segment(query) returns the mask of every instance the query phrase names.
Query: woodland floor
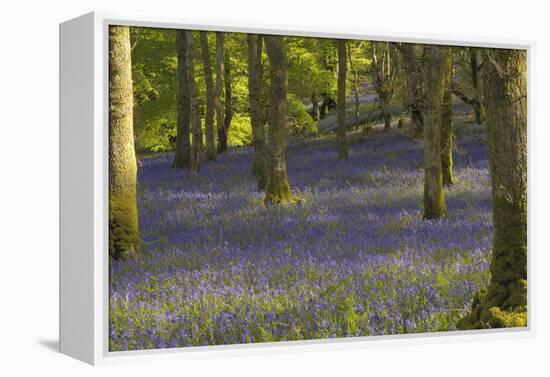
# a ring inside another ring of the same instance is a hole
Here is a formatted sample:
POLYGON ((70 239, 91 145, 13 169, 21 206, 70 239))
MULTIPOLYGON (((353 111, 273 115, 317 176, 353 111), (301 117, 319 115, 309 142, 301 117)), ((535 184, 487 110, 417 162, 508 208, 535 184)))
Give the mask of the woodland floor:
POLYGON ((455 185, 446 190, 448 216, 446 220, 422 221, 422 145, 394 129, 387 133, 376 132, 365 141, 357 141, 350 145, 350 158, 344 162, 337 159, 333 137, 291 143, 287 150, 287 167, 291 188, 304 202, 287 208, 263 207, 263 193, 257 191, 251 170, 252 148, 239 148, 219 156, 217 162, 204 163, 199 174, 172 170, 172 154, 162 154, 140 160, 138 206, 144 254, 135 261, 115 262, 111 265, 110 316, 110 350, 122 350, 373 335, 454 330, 456 321, 468 308, 474 293, 488 282, 492 234, 491 199, 486 144, 482 127, 463 120, 458 122, 454 163, 455 185))

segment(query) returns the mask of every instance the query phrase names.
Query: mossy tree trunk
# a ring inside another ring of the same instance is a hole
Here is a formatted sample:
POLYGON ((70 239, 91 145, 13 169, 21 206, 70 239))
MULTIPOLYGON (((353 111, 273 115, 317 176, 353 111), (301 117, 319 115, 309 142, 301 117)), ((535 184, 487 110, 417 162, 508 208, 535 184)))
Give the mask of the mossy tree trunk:
POLYGON ((224 63, 225 59, 224 42, 224 32, 216 32, 216 78, 214 90, 214 104, 216 119, 216 124, 218 135, 218 152, 220 148, 220 140, 223 139, 224 125, 224 109, 221 101, 224 83, 224 63))
POLYGON ((193 31, 186 31, 186 47, 188 60, 187 71, 187 78, 190 95, 190 116, 192 136, 191 170, 197 173, 200 169, 202 145, 203 140, 200 111, 198 100, 198 90, 195 78, 194 65, 195 59, 193 31))
POLYGON ((205 159, 210 161, 216 159, 216 152, 214 130, 214 86, 212 72, 212 68, 208 38, 208 33, 204 31, 200 31, 200 36, 201 52, 203 64, 205 80, 206 92, 205 128, 206 142, 205 159))
POLYGON ((134 145, 133 122, 133 94, 130 37, 129 28, 125 26, 110 26, 109 31, 109 255, 116 259, 125 259, 138 254, 140 243, 137 208, 137 166, 134 145))
POLYGON ((449 54, 451 53, 450 48, 435 45, 431 45, 426 48, 426 61, 424 69, 425 87, 424 134, 424 169, 425 173, 424 186, 424 210, 423 217, 426 219, 434 219, 446 216, 446 205, 442 182, 441 153, 441 123, 442 105, 449 67, 447 63, 449 54))
POLYGON ((481 78, 482 96, 485 107, 489 136, 489 158, 492 187, 493 219, 494 223, 493 252, 490 268, 491 280, 489 287, 476 294, 471 312, 459 322, 458 327, 462 329, 470 329, 504 327, 522 327, 527 325, 527 52, 520 50, 491 49, 486 51, 486 62, 481 78))
POLYGON ((262 115, 262 107, 261 103, 263 76, 262 75, 262 48, 263 50, 262 36, 255 34, 247 34, 248 60, 248 67, 249 75, 248 79, 249 99, 250 113, 254 151, 253 164, 253 172, 256 178, 258 188, 262 190, 266 188, 268 177, 268 161, 266 139, 264 123, 262 115))
POLYGON ((453 185, 454 181, 453 172, 453 146, 454 130, 452 104, 453 65, 453 52, 447 54, 446 66, 446 77, 441 116, 441 152, 442 180, 443 186, 447 187, 453 185))
POLYGON ((347 70, 347 56, 346 58, 347 50, 347 41, 342 39, 337 39, 338 65, 337 96, 338 94, 337 103, 337 128, 338 150, 338 159, 348 159, 348 146, 346 124, 346 92, 347 70))
POLYGON ((267 35, 264 38, 269 61, 270 83, 270 99, 268 119, 269 141, 269 177, 264 200, 265 204, 275 204, 288 205, 296 200, 292 194, 288 180, 286 169, 285 152, 286 147, 287 117, 288 65, 283 36, 267 35))
POLYGON ((417 56, 417 46, 409 43, 403 43, 398 46, 401 53, 407 87, 410 115, 410 121, 414 128, 416 135, 422 135, 423 131, 423 118, 421 110, 422 98, 421 82, 422 74, 420 66, 417 56))
POLYGON ((178 169, 191 167, 191 144, 190 140, 191 118, 191 104, 188 77, 188 69, 189 61, 187 49, 187 35, 185 30, 176 30, 177 64, 178 87, 177 100, 177 130, 175 154, 172 167, 178 169))

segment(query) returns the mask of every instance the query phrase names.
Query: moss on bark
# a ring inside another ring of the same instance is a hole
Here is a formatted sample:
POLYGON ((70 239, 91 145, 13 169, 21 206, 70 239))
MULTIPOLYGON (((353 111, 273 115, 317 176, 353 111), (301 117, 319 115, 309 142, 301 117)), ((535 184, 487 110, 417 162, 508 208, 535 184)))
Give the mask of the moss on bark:
POLYGON ((137 167, 134 146, 133 123, 133 92, 132 81, 130 36, 128 27, 118 26, 110 26, 109 31, 109 256, 118 259, 125 259, 134 255, 138 252, 140 243, 138 224, 136 190, 137 167))
POLYGON ((284 41, 281 36, 271 36, 265 36, 266 48, 270 63, 270 95, 269 130, 269 176, 264 204, 275 204, 288 205, 298 200, 292 194, 288 181, 285 156, 286 152, 287 113, 288 67, 284 41))
POLYGON ((475 294, 470 312, 457 323, 457 328, 462 330, 492 328, 515 327, 523 327, 527 326, 527 280, 521 279, 511 283, 491 283, 487 289, 483 289, 475 294))
POLYGON ((292 193, 285 170, 285 171, 272 172, 266 189, 266 195, 264 201, 265 205, 274 204, 288 205, 300 201, 292 193))
POLYGON ((127 259, 136 255, 139 251, 140 241, 138 229, 138 219, 135 190, 128 189, 124 190, 111 190, 109 198, 109 255, 116 259, 127 259))
POLYGON ((483 71, 482 80, 482 90, 489 133, 489 159, 492 182, 492 193, 494 226, 493 253, 490 267, 491 281, 488 288, 478 293, 474 299, 471 312, 461 319, 457 327, 461 329, 470 329, 504 327, 522 327, 527 325, 527 126, 527 59, 525 51, 491 49, 486 51, 486 67, 483 71))

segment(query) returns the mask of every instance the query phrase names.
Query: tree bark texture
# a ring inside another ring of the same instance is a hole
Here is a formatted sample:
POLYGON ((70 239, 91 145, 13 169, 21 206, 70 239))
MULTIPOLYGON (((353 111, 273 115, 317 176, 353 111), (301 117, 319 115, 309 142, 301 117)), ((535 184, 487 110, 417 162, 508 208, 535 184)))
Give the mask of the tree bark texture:
POLYGON ((338 94, 337 103, 337 128, 338 150, 338 159, 348 159, 348 146, 346 124, 346 101, 347 59, 346 55, 347 53, 346 40, 338 39, 337 41, 338 57, 338 75, 337 90, 338 94))
POLYGON ((186 30, 186 47, 188 60, 187 71, 187 78, 190 95, 190 108, 191 116, 190 116, 192 136, 191 165, 191 171, 197 172, 200 170, 202 145, 203 141, 200 111, 198 100, 198 90, 195 78, 194 65, 195 57, 193 32, 189 30, 186 30))
POLYGON ((409 100, 410 120, 414 128, 416 135, 422 135, 423 129, 423 117, 421 112, 422 100, 422 92, 421 88, 422 76, 421 68, 417 61, 417 45, 406 43, 400 44, 400 46, 407 87, 407 91, 409 100))
POLYGON ((424 188, 424 211, 423 215, 424 219, 434 219, 446 216, 446 206, 442 183, 441 154, 441 123, 442 105, 447 77, 448 63, 447 65, 448 55, 451 53, 449 48, 435 45, 426 46, 426 60, 424 69, 425 87, 424 134, 424 169, 425 173, 424 188))
POLYGON ((384 116, 384 130, 389 131, 391 127, 391 114, 389 111, 389 105, 393 94, 395 81, 397 72, 395 53, 391 44, 387 42, 376 42, 372 41, 370 49, 372 62, 371 63, 371 75, 378 98, 378 105, 384 116))
POLYGON ((484 110, 480 98, 481 97, 479 84, 478 73, 481 67, 478 61, 478 56, 479 54, 476 48, 469 47, 468 50, 470 61, 471 76, 472 80, 472 85, 474 92, 474 100, 472 106, 474 110, 477 125, 478 124, 482 124, 484 121, 484 110))
POLYGON ((493 218, 494 224, 493 253, 490 267, 491 279, 489 287, 476 294, 471 312, 459 322, 458 327, 464 329, 527 326, 527 51, 517 50, 491 49, 486 51, 486 60, 481 79, 482 94, 489 134, 489 160, 492 185, 493 218))
POLYGON ((189 85, 187 74, 189 61, 187 49, 187 35, 185 30, 176 30, 176 40, 178 68, 177 66, 178 78, 177 109, 177 130, 175 154, 172 167, 178 169, 191 167, 191 144, 190 140, 191 118, 191 105, 189 85))
POLYGON ((131 62, 131 52, 129 28, 125 26, 110 26, 109 31, 109 255, 115 259, 126 259, 136 255, 139 250, 140 243, 137 208, 137 166, 134 145, 133 122, 133 92, 131 62))
POLYGON ((248 66, 249 76, 248 80, 249 98, 250 113, 254 151, 253 164, 253 172, 256 178, 258 189, 265 189, 267 184, 268 176, 268 160, 265 129, 262 114, 262 107, 261 103, 263 76, 262 75, 262 53, 263 45, 261 35, 253 34, 247 34, 248 60, 248 66))
POLYGON ((225 51, 224 60, 224 78, 225 100, 225 110, 223 126, 221 134, 219 128, 218 131, 220 136, 219 138, 218 153, 222 152, 227 151, 228 145, 228 135, 233 115, 232 102, 231 74, 231 70, 230 57, 228 51, 225 51))
POLYGON ((291 191, 287 176, 285 156, 287 124, 287 115, 288 65, 283 36, 266 35, 264 38, 270 65, 270 102, 268 118, 269 138, 269 177, 264 202, 267 204, 276 204, 287 205, 296 201, 291 191))
POLYGON ((205 160, 216 160, 216 152, 214 130, 214 87, 212 71, 212 66, 210 56, 210 52, 208 40, 208 33, 204 31, 200 31, 200 36, 201 52, 203 64, 206 88, 206 99, 205 122, 206 145, 205 156, 205 160))
POLYGON ((453 55, 451 51, 447 56, 445 63, 447 65, 446 70, 446 76, 441 118, 441 153, 442 175, 442 180, 443 186, 450 186, 454 184, 453 169, 453 146, 454 130, 452 104, 453 65, 453 55))
POLYGON ((214 103, 216 119, 216 124, 218 135, 218 152, 220 149, 220 140, 223 139, 224 127, 224 108, 221 100, 224 83, 224 70, 225 72, 224 63, 225 59, 224 42, 224 32, 216 32, 216 78, 214 92, 214 103))
POLYGON ((359 117, 359 108, 360 104, 358 90, 358 73, 353 64, 352 53, 351 47, 348 43, 348 56, 349 66, 351 70, 353 73, 353 88, 355 103, 354 111, 354 115, 356 122, 358 121, 359 117))

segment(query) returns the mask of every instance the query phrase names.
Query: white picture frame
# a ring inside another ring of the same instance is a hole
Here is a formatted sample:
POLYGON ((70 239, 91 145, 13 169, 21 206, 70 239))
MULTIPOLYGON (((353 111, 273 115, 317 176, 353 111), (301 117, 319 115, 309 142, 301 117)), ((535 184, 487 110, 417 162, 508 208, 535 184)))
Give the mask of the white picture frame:
MULTIPOLYGON (((181 19, 137 17, 129 15, 92 12, 60 24, 60 272, 60 352, 90 364, 105 364, 135 360, 216 357, 246 353, 257 354, 304 351, 311 349, 323 349, 382 346, 388 342, 418 343, 429 342, 470 341, 534 336, 536 325, 534 295, 534 285, 530 284, 529 292, 528 327, 524 329, 501 329, 452 332, 267 343, 113 352, 108 351, 108 148, 108 25, 120 25, 235 32, 392 41, 485 47, 525 49, 528 54, 529 83, 528 92, 531 97, 532 67, 535 41, 477 38, 462 39, 458 36, 444 36, 421 33, 393 33, 348 29, 344 27, 332 28, 285 25, 261 25, 251 22, 244 24, 232 22, 198 22, 181 19)), ((528 119, 529 155, 529 182, 532 176, 533 134, 531 101, 529 101, 528 119)), ((535 256, 530 245, 528 256, 528 282, 535 282, 533 265, 535 256)), ((529 200, 528 237, 531 241, 533 211, 529 200)))

